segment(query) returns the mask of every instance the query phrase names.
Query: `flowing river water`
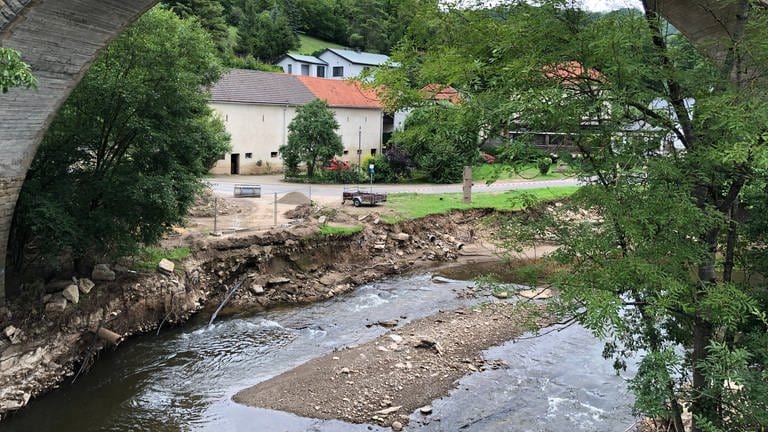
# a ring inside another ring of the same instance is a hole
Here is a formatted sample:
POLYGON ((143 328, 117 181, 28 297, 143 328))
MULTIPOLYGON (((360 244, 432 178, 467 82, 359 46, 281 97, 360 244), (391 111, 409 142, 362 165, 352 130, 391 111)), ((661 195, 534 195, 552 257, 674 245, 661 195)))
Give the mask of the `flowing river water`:
MULTIPOLYGON (((471 282, 448 280, 436 284, 428 274, 391 279, 357 288, 350 294, 316 304, 222 317, 209 327, 206 312, 182 326, 127 340, 116 349, 103 352, 95 365, 72 386, 68 382, 1 424, 0 431, 69 432, 104 431, 178 431, 333 432, 390 430, 375 426, 302 418, 290 414, 241 406, 231 401, 232 394, 332 350, 368 341, 385 332, 380 326, 365 326, 379 320, 398 319, 407 321, 484 300, 457 297, 471 282)), ((504 359, 511 367, 472 374, 462 379, 450 396, 433 402, 434 411, 427 422, 414 413, 407 431, 556 431, 625 431, 635 422, 624 377, 614 374, 610 361, 601 358, 602 344, 581 327, 572 327, 540 337, 526 339, 491 349, 484 354, 487 359, 504 359)))

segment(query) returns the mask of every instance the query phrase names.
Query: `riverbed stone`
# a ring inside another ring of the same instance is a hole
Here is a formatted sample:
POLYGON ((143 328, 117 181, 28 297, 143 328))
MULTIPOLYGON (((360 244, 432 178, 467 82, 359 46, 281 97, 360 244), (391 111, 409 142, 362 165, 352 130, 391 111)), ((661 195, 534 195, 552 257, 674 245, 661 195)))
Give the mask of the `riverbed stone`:
POLYGON ((74 284, 71 284, 65 288, 62 292, 62 296, 66 299, 75 304, 79 303, 79 290, 78 286, 74 284))
POLYGON ((327 216, 323 215, 318 218, 318 223, 321 225, 323 225, 327 223, 327 216))
POLYGON ((267 283, 269 285, 277 285, 289 283, 292 281, 289 278, 285 277, 276 277, 269 279, 267 283))
POLYGON ((403 426, 401 422, 397 421, 394 421, 391 425, 392 430, 396 432, 402 431, 403 430, 403 426))
POLYGON ((175 264, 171 261, 167 259, 163 258, 158 264, 157 269, 162 273, 169 274, 173 274, 175 268, 175 264))
POLYGON ((115 272, 111 269, 108 264, 96 264, 92 272, 91 279, 94 281, 115 281, 115 272))
POLYGON ((262 285, 258 284, 255 284, 251 285, 250 289, 253 294, 258 295, 263 294, 265 291, 264 287, 262 285))
POLYGON ((78 289, 79 289, 81 293, 86 294, 90 293, 90 291, 94 288, 95 284, 93 281, 87 278, 81 278, 78 282, 78 289))
POLYGON ((538 299, 536 300, 549 299, 554 295, 551 289, 546 288, 544 289, 535 289, 523 290, 516 292, 520 296, 529 299, 538 299))

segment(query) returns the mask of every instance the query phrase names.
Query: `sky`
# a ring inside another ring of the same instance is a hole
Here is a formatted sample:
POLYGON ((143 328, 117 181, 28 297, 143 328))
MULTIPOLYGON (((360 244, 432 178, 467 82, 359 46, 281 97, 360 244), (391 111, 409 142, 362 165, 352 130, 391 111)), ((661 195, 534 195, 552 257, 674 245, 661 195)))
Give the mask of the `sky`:
POLYGON ((585 9, 598 12, 605 12, 627 7, 631 7, 640 8, 641 3, 640 0, 580 0, 585 9))

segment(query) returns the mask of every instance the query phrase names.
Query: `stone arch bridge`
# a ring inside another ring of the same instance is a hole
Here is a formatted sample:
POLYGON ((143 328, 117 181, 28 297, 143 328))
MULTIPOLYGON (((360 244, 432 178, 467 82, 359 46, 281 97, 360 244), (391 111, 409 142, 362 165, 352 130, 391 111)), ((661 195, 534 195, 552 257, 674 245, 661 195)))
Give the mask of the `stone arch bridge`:
MULTIPOLYGON (((0 0, 0 46, 21 50, 24 61, 30 64, 39 82, 37 90, 15 89, 6 94, 0 94, 0 306, 5 302, 5 267, 9 228, 19 192, 27 171, 43 136, 60 106, 104 47, 138 17, 155 4, 158 0, 0 0)), ((738 1, 694 0, 645 0, 653 6, 657 6, 662 14, 693 41, 716 55, 723 52, 724 43, 740 32, 738 1)))

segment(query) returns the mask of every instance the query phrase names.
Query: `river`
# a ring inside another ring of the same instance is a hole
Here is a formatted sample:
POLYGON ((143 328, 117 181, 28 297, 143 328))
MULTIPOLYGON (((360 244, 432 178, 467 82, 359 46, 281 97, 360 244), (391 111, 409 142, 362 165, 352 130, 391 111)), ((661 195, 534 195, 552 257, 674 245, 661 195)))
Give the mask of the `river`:
MULTIPOLYGON (((96 364, 73 385, 68 382, 59 389, 35 401, 0 425, 2 431, 51 431, 64 432, 109 431, 236 431, 333 432, 390 430, 371 426, 302 418, 290 414, 241 406, 230 401, 234 393, 332 350, 367 341, 385 332, 382 327, 365 325, 388 319, 410 320, 480 301, 456 298, 471 282, 453 280, 435 284, 427 274, 392 279, 360 287, 351 293, 318 304, 227 316, 207 327, 208 313, 204 313, 182 326, 162 329, 160 333, 133 338, 101 354, 96 364)), ((571 327, 558 332, 493 348, 486 352, 486 359, 504 359, 511 367, 473 374, 462 379, 449 397, 433 402, 434 413, 425 420, 421 415, 413 415, 408 431, 556 431, 623 431, 634 422, 625 378, 614 374, 610 361, 601 358, 602 345, 581 327, 571 327)))

